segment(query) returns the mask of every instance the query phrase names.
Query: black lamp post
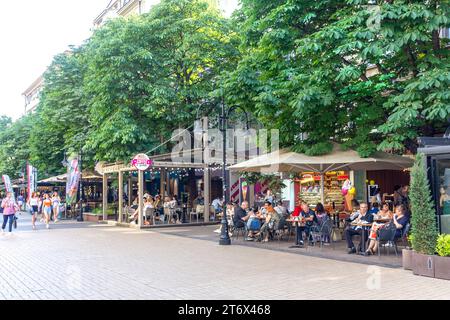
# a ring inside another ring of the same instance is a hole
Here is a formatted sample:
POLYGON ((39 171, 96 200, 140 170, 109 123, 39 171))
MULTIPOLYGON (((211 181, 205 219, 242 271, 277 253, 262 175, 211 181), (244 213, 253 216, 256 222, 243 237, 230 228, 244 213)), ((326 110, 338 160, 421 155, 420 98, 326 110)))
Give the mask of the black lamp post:
MULTIPOLYGON (((221 223, 221 234, 219 242, 220 245, 231 245, 231 240, 229 236, 229 229, 228 222, 226 214, 226 207, 229 200, 227 189, 228 189, 227 181, 226 162, 226 146, 227 138, 226 134, 228 122, 229 117, 231 113, 237 109, 241 109, 244 113, 246 118, 246 131, 244 137, 248 135, 249 124, 247 111, 241 107, 237 105, 232 106, 227 108, 223 100, 222 100, 220 120, 219 126, 220 126, 219 130, 222 132, 223 148, 222 152, 223 152, 222 178, 223 184, 223 197, 224 195, 223 211, 221 223)), ((203 130, 200 126, 199 122, 196 122, 194 129, 194 133, 200 133, 200 130, 203 134, 203 130)), ((197 109, 197 120, 198 118, 198 113, 199 109, 197 109)))

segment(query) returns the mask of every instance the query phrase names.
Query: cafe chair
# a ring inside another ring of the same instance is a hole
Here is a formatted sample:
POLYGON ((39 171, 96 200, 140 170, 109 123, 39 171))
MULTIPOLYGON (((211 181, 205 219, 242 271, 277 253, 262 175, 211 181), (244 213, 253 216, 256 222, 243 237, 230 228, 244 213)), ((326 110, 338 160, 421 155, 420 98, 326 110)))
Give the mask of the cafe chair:
POLYGON ((411 228, 411 224, 408 222, 404 229, 402 233, 402 235, 400 239, 402 243, 402 247, 403 245, 406 249, 407 248, 409 243, 408 242, 408 235, 411 228))
POLYGON ((232 237, 236 239, 237 240, 239 236, 239 233, 240 231, 244 239, 246 236, 246 229, 245 225, 241 227, 232 226, 232 237))
POLYGON ((273 231, 274 237, 277 237, 278 241, 280 241, 284 235, 287 227, 286 222, 284 217, 282 218, 281 218, 278 224, 274 226, 274 230, 273 231))
POLYGON ((378 256, 380 256, 381 246, 383 242, 387 245, 385 247, 389 255, 390 248, 393 247, 396 255, 398 257, 397 246, 394 239, 395 239, 396 228, 394 224, 392 223, 391 223, 386 226, 385 227, 378 230, 377 236, 376 240, 378 241, 378 256))
POLYGON ((147 208, 145 211, 145 213, 144 217, 145 221, 152 221, 152 225, 155 225, 155 209, 153 208, 147 208))

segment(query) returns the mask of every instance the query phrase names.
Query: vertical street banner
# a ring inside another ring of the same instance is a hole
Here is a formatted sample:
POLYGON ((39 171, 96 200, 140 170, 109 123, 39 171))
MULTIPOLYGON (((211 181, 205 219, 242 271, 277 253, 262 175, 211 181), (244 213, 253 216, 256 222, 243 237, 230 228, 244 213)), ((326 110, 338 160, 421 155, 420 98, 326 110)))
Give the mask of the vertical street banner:
POLYGON ((36 192, 37 190, 37 169, 33 167, 34 166, 28 164, 27 167, 28 187, 28 201, 30 200, 32 193, 36 192))
POLYGON ((7 193, 12 193, 12 197, 15 202, 15 197, 12 186, 10 178, 8 175, 3 175, 2 177, 4 185, 5 185, 5 189, 7 193))
POLYGON ((68 172, 67 172, 66 195, 66 202, 68 205, 72 204, 76 201, 77 197, 80 178, 79 163, 78 158, 74 158, 76 159, 69 160, 68 172))

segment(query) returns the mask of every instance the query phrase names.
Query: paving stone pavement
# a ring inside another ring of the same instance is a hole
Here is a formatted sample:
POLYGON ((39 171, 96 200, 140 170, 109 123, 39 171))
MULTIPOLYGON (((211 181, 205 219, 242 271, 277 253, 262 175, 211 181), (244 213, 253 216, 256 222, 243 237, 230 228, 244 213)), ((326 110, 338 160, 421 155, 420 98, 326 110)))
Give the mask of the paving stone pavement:
POLYGON ((332 260, 242 246, 220 246, 213 242, 177 236, 157 231, 141 231, 98 224, 81 223, 67 221, 54 225, 47 231, 41 223, 36 231, 32 231, 28 216, 21 214, 18 228, 12 235, 0 234, 0 299, 48 300, 71 299, 130 299, 134 300, 179 299, 209 300, 216 299, 370 299, 450 299, 450 281, 414 276, 411 272, 396 268, 386 268, 332 260))

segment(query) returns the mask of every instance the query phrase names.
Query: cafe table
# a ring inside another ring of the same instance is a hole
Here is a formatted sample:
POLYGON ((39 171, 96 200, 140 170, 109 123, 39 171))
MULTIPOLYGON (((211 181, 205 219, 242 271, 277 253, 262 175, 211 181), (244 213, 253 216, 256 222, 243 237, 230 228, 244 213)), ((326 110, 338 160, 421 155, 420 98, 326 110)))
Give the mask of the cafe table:
MULTIPOLYGON (((351 223, 351 226, 359 226, 363 228, 366 227, 371 227, 372 225, 372 223, 364 223, 359 222, 355 223, 351 223)), ((366 249, 365 240, 366 242, 365 236, 365 232, 361 232, 361 244, 362 244, 364 249, 366 249)), ((364 255, 365 252, 361 252, 363 253, 357 253, 364 255)))
POLYGON ((295 222, 296 232, 296 241, 294 246, 290 246, 289 248, 296 248, 300 247, 299 243, 298 242, 298 235, 297 237, 298 229, 298 225, 300 221, 301 223, 301 219, 297 219, 289 218, 285 220, 286 222, 290 223, 295 222))

